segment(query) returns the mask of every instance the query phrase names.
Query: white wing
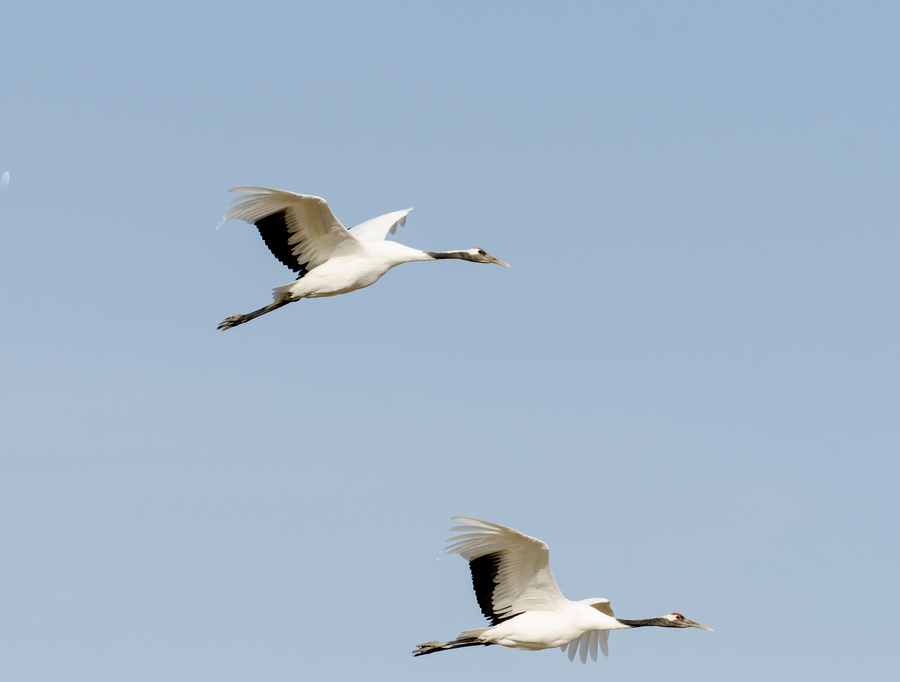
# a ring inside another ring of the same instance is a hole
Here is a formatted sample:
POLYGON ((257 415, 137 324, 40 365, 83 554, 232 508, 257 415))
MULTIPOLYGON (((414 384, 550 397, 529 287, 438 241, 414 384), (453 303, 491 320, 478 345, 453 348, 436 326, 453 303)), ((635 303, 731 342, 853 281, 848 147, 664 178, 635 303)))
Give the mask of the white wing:
POLYGON ((443 551, 447 554, 459 554, 469 562, 477 599, 483 613, 494 625, 525 611, 552 611, 567 603, 554 580, 549 564, 549 548, 545 543, 509 528, 471 517, 452 517, 468 525, 452 527, 450 531, 462 533, 448 539, 450 545, 443 551))
POLYGON ((256 226, 269 249, 277 259, 302 276, 308 271, 327 261, 338 250, 347 255, 361 249, 361 245, 337 219, 324 199, 315 196, 296 194, 291 192, 258 187, 241 186, 233 188, 229 192, 248 192, 234 201, 221 222, 235 219, 243 220, 256 226))
POLYGON ((570 661, 573 661, 580 648, 580 656, 582 663, 586 663, 589 650, 592 660, 597 661, 597 639, 598 631, 590 631, 585 633, 578 638, 566 644, 559 647, 561 651, 565 653, 568 648, 568 657, 570 661))
POLYGON ((602 598, 590 598, 588 599, 580 600, 580 602, 588 605, 609 616, 614 617, 614 613, 611 607, 608 599, 602 598))
POLYGON ((594 630, 587 633, 567 644, 559 647, 564 653, 568 650, 568 656, 570 661, 574 660, 577 651, 580 649, 580 655, 582 663, 586 663, 588 652, 594 661, 597 661, 598 644, 604 655, 608 657, 608 641, 609 631, 602 631, 594 630))
POLYGON ((396 233, 397 226, 405 226, 406 221, 406 217, 413 209, 409 208, 404 210, 394 212, 371 219, 354 227, 349 230, 350 234, 360 241, 381 241, 385 239, 388 233, 392 234, 396 233))

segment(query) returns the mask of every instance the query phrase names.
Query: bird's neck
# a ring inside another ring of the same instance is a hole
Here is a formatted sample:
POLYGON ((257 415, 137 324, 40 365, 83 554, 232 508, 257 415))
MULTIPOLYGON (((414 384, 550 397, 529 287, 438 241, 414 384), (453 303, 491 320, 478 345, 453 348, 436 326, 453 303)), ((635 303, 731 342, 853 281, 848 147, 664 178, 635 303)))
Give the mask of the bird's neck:
POLYGON ((668 619, 660 617, 655 618, 638 620, 615 619, 620 623, 630 628, 650 626, 671 627, 673 622, 668 619))
POLYGON ((378 242, 370 246, 370 252, 376 253, 384 259, 392 267, 404 263, 416 261, 428 261, 432 259, 428 253, 391 241, 378 242))
POLYGON ((474 261, 475 260, 471 254, 466 251, 447 251, 443 252, 423 252, 432 259, 460 259, 474 261))

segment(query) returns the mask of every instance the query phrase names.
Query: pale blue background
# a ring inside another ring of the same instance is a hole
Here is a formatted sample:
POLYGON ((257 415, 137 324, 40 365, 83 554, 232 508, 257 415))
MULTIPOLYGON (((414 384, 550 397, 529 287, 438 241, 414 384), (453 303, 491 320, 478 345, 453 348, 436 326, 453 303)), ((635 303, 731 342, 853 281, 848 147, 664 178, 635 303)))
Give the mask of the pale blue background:
POLYGON ((898 528, 900 169, 900 9, 895 2, 370 3, 6 3, 0 16, 0 168, 11 176, 0 201, 0 367, 3 455, 0 476, 0 677, 14 681, 603 679, 608 680, 896 680, 898 528), (434 561, 454 513, 483 516, 549 542, 556 578, 569 598, 606 596, 622 618, 645 618, 677 610, 717 631, 642 630, 611 635, 611 657, 585 667, 555 651, 526 653, 491 647, 412 658, 413 645, 483 624, 461 559, 434 561), (268 304, 270 289, 293 279, 246 223, 217 225, 237 184, 258 184, 325 196, 345 225, 413 205, 401 242, 428 250, 482 247, 512 269, 447 262, 405 265, 362 293, 299 303, 224 334, 214 328, 223 317, 268 304))

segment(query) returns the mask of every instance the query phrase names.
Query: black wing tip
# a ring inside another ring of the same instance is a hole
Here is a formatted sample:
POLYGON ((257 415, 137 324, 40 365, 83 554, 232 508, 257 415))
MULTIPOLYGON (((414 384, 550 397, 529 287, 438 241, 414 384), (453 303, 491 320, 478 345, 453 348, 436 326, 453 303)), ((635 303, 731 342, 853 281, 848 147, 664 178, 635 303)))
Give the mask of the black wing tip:
POLYGON ((307 273, 308 262, 299 263, 298 256, 293 252, 293 248, 289 241, 291 233, 287 221, 287 209, 281 209, 259 219, 254 223, 266 245, 274 257, 287 267, 298 274, 297 280, 301 278, 307 273))
POLYGON ((499 614, 494 611, 493 600, 493 593, 497 583, 497 577, 502 560, 502 555, 499 551, 480 556, 469 561, 473 586, 479 606, 483 614, 490 622, 491 626, 495 626, 519 614, 499 614))

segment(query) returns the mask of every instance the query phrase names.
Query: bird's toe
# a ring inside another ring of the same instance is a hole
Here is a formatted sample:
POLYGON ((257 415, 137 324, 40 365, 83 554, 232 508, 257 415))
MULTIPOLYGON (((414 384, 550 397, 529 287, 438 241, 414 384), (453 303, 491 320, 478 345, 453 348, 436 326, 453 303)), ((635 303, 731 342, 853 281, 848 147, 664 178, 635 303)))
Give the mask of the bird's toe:
POLYGON ((233 315, 226 318, 218 325, 217 330, 226 330, 238 325, 242 322, 243 315, 233 315))
POLYGON ((412 653, 415 655, 420 655, 433 652, 440 649, 447 648, 449 642, 435 641, 428 642, 416 645, 416 649, 412 653))

